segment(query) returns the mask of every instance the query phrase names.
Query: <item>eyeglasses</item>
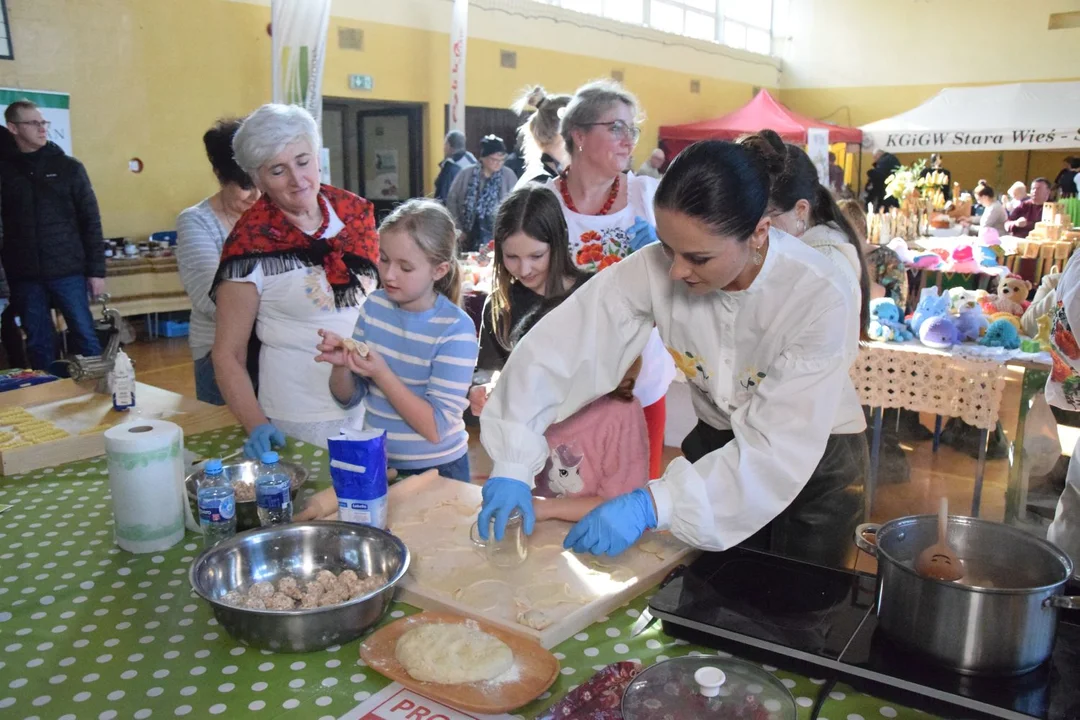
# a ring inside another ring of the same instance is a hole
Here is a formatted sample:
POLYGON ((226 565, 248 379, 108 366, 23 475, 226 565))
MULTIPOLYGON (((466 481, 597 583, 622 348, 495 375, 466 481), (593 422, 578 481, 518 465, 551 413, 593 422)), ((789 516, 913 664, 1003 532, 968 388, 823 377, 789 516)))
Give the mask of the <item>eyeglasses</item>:
POLYGON ((12 124, 21 125, 28 125, 32 126, 37 129, 48 129, 51 125, 51 121, 13 121, 12 124))
POLYGON ((602 126, 607 126, 612 137, 619 141, 627 139, 636 144, 642 131, 637 126, 629 125, 621 120, 616 120, 609 122, 602 122, 588 123, 584 125, 585 127, 602 126))

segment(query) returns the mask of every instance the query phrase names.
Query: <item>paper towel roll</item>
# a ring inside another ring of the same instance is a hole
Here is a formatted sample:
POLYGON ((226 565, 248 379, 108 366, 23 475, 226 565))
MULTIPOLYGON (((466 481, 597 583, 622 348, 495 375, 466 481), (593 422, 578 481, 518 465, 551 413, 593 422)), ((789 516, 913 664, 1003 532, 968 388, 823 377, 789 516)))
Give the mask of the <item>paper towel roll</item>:
POLYGON ((186 500, 183 489, 183 433, 179 426, 163 420, 140 419, 110 428, 104 434, 113 509, 115 541, 119 547, 133 553, 146 553, 162 551, 178 543, 183 538, 186 500))

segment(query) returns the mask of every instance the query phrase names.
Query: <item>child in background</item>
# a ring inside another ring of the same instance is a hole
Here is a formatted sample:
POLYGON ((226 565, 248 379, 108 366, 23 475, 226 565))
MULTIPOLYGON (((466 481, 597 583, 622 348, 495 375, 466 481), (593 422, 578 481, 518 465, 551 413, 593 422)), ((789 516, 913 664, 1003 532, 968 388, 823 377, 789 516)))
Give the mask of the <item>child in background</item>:
POLYGON ((362 307, 351 339, 367 346, 349 350, 340 336, 321 329, 318 360, 334 365, 329 384, 333 397, 346 410, 366 400, 365 429, 386 430, 388 465, 404 478, 435 467, 443 477, 469 482, 468 435, 462 418, 478 350, 474 323, 458 305, 460 290, 459 269, 456 258, 456 227, 445 207, 429 200, 412 200, 399 206, 380 226, 379 274, 383 287, 372 293, 362 307))
MULTIPOLYGON (((549 460, 534 479, 534 509, 537 521, 552 519, 576 522, 604 501, 645 486, 649 478, 649 445, 644 413, 639 401, 633 395, 634 384, 641 368, 640 356, 631 366, 619 386, 609 394, 593 401, 562 422, 551 425, 545 433, 549 448, 549 460)), ((516 342, 549 311, 561 303, 564 297, 548 298, 521 321, 514 334, 516 342)))

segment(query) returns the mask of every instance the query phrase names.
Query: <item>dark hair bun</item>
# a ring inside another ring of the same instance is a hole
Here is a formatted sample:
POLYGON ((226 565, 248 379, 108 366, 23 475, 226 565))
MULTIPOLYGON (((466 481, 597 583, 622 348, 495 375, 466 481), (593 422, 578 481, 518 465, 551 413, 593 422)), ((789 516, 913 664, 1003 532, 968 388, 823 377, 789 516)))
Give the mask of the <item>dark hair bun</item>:
POLYGON ((783 171, 787 154, 787 147, 779 134, 769 128, 754 134, 746 135, 738 139, 737 143, 751 150, 765 166, 770 175, 776 175, 783 171))

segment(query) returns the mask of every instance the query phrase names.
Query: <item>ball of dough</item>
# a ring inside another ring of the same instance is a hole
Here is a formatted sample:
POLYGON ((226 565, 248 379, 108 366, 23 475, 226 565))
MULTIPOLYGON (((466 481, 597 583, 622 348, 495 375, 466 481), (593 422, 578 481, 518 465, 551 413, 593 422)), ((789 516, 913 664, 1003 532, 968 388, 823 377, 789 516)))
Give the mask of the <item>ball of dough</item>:
POLYGON ((417 680, 441 684, 460 684, 491 680, 503 674, 514 665, 512 649, 499 639, 481 630, 474 624, 428 623, 409 630, 398 639, 395 652, 396 658, 410 675, 417 680))

